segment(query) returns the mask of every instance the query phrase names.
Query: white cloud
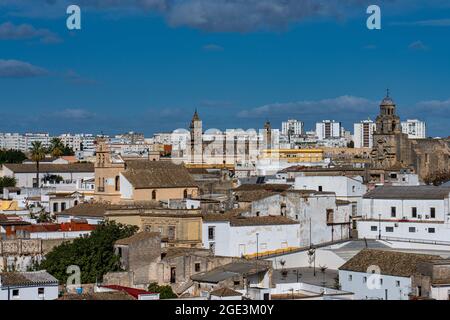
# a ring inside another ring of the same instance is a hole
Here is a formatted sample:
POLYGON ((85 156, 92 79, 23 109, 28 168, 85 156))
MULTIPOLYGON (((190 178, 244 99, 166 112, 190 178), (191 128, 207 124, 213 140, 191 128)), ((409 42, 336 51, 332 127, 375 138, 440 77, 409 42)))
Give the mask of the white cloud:
POLYGON ((423 42, 419 40, 412 43, 408 46, 409 49, 419 51, 427 51, 429 49, 423 42))
POLYGON ((24 24, 16 25, 10 22, 6 22, 0 25, 0 40, 17 40, 38 39, 43 43, 54 43, 62 41, 56 34, 52 32, 47 29, 37 28, 29 24, 24 24))
POLYGON ((301 101, 282 103, 273 103, 250 109, 244 110, 238 113, 238 116, 242 118, 258 118, 277 115, 312 115, 321 114, 344 113, 346 112, 362 114, 367 114, 368 110, 372 109, 378 105, 378 103, 364 98, 346 95, 331 99, 326 99, 315 101, 301 101))
POLYGON ((74 108, 68 108, 61 111, 55 112, 54 115, 55 117, 74 120, 86 120, 91 119, 95 117, 95 113, 93 113, 84 109, 74 108))
POLYGON ((48 71, 43 68, 33 65, 27 62, 16 60, 0 60, 0 78, 24 78, 42 76, 48 74, 48 71))

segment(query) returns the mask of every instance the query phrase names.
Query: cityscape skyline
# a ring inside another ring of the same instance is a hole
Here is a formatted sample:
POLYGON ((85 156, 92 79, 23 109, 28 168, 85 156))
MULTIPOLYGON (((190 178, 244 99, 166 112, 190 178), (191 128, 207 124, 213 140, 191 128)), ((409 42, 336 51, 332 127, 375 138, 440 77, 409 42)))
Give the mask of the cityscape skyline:
MULTIPOLYGON (((117 13, 125 6, 118 3, 112 8, 111 2, 96 1, 97 6, 81 0, 82 30, 69 31, 66 27, 65 1, 46 3, 37 9, 34 1, 23 1, 20 5, 9 0, 0 4, 0 85, 2 89, 1 117, 21 120, 3 122, 0 131, 48 131, 53 133, 95 131, 108 133, 113 127, 115 132, 139 131, 148 134, 185 127, 196 107, 209 128, 257 128, 268 119, 275 125, 288 118, 298 119, 311 124, 326 118, 336 118, 346 127, 367 117, 374 118, 386 88, 390 88, 402 119, 418 118, 427 122, 430 136, 449 136, 445 116, 449 113, 450 97, 448 93, 450 45, 445 41, 449 25, 447 17, 450 12, 450 7, 442 1, 425 2, 381 1, 382 30, 366 29, 366 6, 364 2, 352 2, 341 9, 336 1, 320 2, 320 10, 312 10, 306 1, 272 1, 267 11, 256 6, 255 19, 245 24, 246 7, 236 11, 230 9, 237 1, 231 1, 229 11, 220 11, 221 0, 211 7, 199 0, 199 11, 208 23, 197 25, 194 12, 188 22, 176 14, 181 7, 161 1, 152 2, 166 5, 165 11, 150 5, 144 9, 135 2, 121 2, 132 8, 126 13, 117 13), (228 19, 219 19, 216 12, 222 12, 228 19), (283 16, 276 16, 274 8, 279 8, 283 16)), ((195 1, 186 1, 185 10, 191 10, 195 1)))

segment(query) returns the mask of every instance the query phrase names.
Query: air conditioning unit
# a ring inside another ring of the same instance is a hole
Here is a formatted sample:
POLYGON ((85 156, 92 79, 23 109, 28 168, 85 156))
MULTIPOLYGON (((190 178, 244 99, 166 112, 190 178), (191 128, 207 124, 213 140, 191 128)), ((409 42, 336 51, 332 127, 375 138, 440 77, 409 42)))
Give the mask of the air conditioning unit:
POLYGON ((427 215, 426 214, 425 219, 429 219, 430 217, 431 216, 427 215))
POLYGON ((418 215, 418 219, 422 219, 422 215, 418 215))
POLYGON ((394 226, 397 227, 398 227, 398 223, 395 223, 394 226))

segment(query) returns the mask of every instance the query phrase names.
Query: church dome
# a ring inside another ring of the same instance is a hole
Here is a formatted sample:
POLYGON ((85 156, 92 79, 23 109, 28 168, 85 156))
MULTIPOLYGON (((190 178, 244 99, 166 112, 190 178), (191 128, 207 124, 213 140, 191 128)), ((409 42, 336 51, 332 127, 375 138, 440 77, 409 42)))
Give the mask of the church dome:
POLYGON ((395 104, 391 97, 389 95, 389 89, 386 96, 383 100, 382 99, 381 106, 395 106, 395 104))

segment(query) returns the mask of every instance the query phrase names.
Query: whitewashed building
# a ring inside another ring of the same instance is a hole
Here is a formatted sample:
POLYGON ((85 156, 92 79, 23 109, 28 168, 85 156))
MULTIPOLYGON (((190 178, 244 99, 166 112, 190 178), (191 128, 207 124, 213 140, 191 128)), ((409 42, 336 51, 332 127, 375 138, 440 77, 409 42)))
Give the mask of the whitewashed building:
POLYGON ((54 300, 58 298, 58 280, 45 271, 38 271, 34 272, 6 272, 0 273, 0 300, 54 300))
POLYGON ((281 193, 268 196, 252 202, 250 216, 283 216, 298 222, 297 228, 299 229, 300 247, 306 247, 325 243, 338 241, 349 238, 351 225, 351 203, 347 201, 337 200, 334 192, 321 192, 313 190, 287 190, 281 193))
POLYGON ((288 218, 280 216, 248 217, 236 215, 221 214, 204 215, 202 231, 203 247, 209 249, 213 250, 214 254, 220 256, 231 256, 235 257, 260 255, 261 256, 281 250, 286 250, 300 247, 299 228, 299 223, 288 218))
POLYGON ((316 123, 316 135, 318 138, 318 140, 323 140, 335 138, 340 138, 341 136, 341 124, 340 122, 336 122, 333 120, 325 120, 320 123, 316 123))
MULTIPOLYGON (((94 165, 91 163, 57 164, 49 164, 45 163, 40 165, 39 170, 39 187, 48 182, 58 182, 61 184, 71 184, 76 185, 77 181, 79 181, 94 178, 94 165), (62 178, 62 181, 57 180, 62 178)), ((1 176, 15 177, 17 183, 17 187, 26 187, 30 188, 36 185, 36 179, 37 169, 35 164, 3 164, 2 169, 1 176)))
POLYGON ((412 119, 414 120, 407 119, 409 120, 403 121, 401 122, 402 132, 408 134, 409 139, 422 139, 426 138, 426 123, 417 119, 412 119))
POLYGON ((357 216, 361 213, 362 207, 362 197, 367 191, 367 187, 364 185, 362 176, 353 176, 353 177, 338 175, 314 175, 316 176, 301 174, 296 176, 294 187, 295 190, 316 190, 320 192, 334 192, 337 200, 345 200, 350 202, 352 206, 352 215, 357 216))
POLYGON ((412 279, 413 275, 417 273, 418 262, 441 258, 438 256, 390 251, 377 250, 371 249, 364 249, 339 268, 339 283, 342 290, 354 293, 354 298, 360 300, 409 300, 409 296, 415 293, 413 286, 412 279))
POLYGON ((388 240, 411 241, 433 243, 445 243, 450 244, 450 207, 449 203, 450 191, 450 187, 418 186, 382 186, 374 189, 363 196, 362 219, 357 222, 358 234, 360 238, 376 239, 379 238, 388 240))
POLYGON ((373 121, 368 119, 354 124, 354 132, 353 136, 354 146, 356 148, 372 148, 373 146, 373 133, 375 130, 376 125, 373 121))
POLYGON ((293 119, 290 119, 282 123, 282 135, 287 136, 298 135, 302 135, 304 131, 304 123, 301 121, 293 119))

